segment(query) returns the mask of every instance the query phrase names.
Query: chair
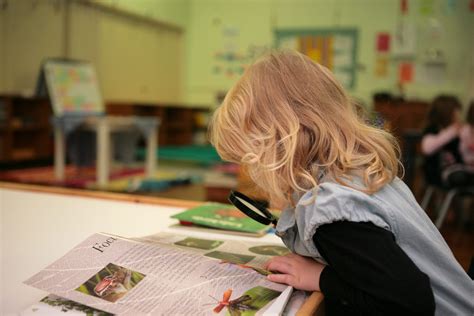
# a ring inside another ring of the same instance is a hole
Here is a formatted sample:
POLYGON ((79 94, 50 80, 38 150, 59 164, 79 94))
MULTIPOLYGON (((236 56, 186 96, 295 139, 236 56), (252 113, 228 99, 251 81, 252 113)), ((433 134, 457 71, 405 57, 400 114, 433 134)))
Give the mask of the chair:
MULTIPOLYGON (((471 180, 469 178, 472 174, 467 173, 462 176, 465 178, 463 182, 459 178, 452 182, 457 183, 456 187, 451 183, 447 181, 441 185, 432 183, 426 181, 429 177, 425 177, 425 180, 428 184, 428 185, 420 205, 426 211, 430 201, 436 191, 440 191, 445 193, 444 199, 436 213, 435 226, 440 230, 453 200, 456 196, 466 198, 464 197, 474 198, 474 187, 471 180)), ((457 172, 462 171, 458 166, 453 166, 452 170, 446 170, 453 175, 457 172)), ((448 179, 449 175, 445 175, 444 178, 448 179)))
POLYGON ((437 213, 437 217, 435 221, 435 224, 438 229, 440 229, 447 214, 449 208, 453 199, 455 196, 466 197, 474 197, 474 187, 470 186, 472 187, 460 188, 455 188, 451 189, 447 192, 443 202, 437 213))

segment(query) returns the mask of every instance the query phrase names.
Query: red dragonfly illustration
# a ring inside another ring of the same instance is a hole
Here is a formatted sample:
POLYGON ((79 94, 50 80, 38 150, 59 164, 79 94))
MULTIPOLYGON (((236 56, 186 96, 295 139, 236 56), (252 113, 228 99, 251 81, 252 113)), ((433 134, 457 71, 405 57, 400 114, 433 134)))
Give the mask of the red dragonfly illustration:
POLYGON ((224 292, 222 301, 218 301, 218 305, 213 310, 214 313, 220 313, 225 306, 228 310, 231 316, 236 316, 241 315, 241 311, 254 310, 258 309, 250 305, 252 299, 250 295, 244 295, 234 300, 230 300, 232 293, 232 289, 229 289, 224 292))

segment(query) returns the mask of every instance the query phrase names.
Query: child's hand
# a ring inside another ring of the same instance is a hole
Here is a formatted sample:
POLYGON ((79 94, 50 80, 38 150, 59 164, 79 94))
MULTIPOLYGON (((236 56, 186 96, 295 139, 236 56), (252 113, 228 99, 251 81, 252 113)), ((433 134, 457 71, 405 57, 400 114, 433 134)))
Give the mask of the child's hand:
POLYGON ((297 289, 308 291, 320 291, 319 282, 321 273, 325 265, 318 262, 313 259, 293 254, 287 254, 289 255, 275 257, 268 261, 265 266, 266 269, 276 273, 277 274, 272 274, 267 277, 271 282, 282 283, 295 287, 297 289))
POLYGON ((452 133, 458 135, 460 132, 463 126, 462 122, 460 121, 455 121, 445 128, 445 130, 449 130, 451 134, 452 133))

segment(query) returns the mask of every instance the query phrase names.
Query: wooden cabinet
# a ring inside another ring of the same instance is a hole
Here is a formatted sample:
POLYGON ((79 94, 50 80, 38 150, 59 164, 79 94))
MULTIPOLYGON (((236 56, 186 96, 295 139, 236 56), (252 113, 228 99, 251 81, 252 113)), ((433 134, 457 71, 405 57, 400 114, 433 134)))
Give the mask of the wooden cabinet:
POLYGON ((52 157, 53 148, 52 135, 52 129, 49 121, 52 114, 51 106, 47 99, 37 99, 25 98, 17 96, 0 96, 0 162, 29 160, 49 158, 52 157))
MULTIPOLYGON (((50 121, 52 115, 52 108, 47 98, 27 98, 3 95, 0 99, 0 162, 11 162, 52 158, 54 145, 52 135, 52 127, 50 121)), ((106 103, 106 111, 107 115, 128 116, 148 116, 160 118, 159 137, 159 145, 188 145, 204 142, 207 131, 207 122, 210 115, 210 110, 206 108, 197 108, 175 105, 157 104, 121 103, 106 103)))
POLYGON ((210 114, 210 110, 205 108, 195 108, 172 105, 148 104, 124 103, 110 103, 106 105, 106 111, 108 115, 122 115, 151 116, 160 118, 159 137, 159 146, 174 145, 190 145, 195 143, 204 141, 207 128, 207 118, 210 114))
POLYGON ((384 119, 389 123, 391 131, 398 137, 403 136, 404 133, 414 131, 421 131, 426 123, 426 118, 429 110, 430 104, 422 101, 387 101, 383 102, 376 102, 374 106, 375 111, 381 114, 384 119))
POLYGON ((396 136, 399 141, 402 152, 402 161, 405 171, 404 180, 413 191, 419 191, 415 184, 419 174, 421 172, 417 157, 421 157, 421 151, 420 146, 422 135, 422 131, 424 127, 430 106, 429 103, 421 101, 407 101, 387 100, 382 102, 376 102, 374 106, 375 110, 382 115, 388 124, 390 131, 396 136))

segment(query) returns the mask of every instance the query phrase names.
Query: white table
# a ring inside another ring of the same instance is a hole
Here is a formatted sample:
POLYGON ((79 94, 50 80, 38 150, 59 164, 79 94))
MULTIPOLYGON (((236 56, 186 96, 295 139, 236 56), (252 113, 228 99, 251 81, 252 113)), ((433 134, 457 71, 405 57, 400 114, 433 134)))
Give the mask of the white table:
MULTIPOLYGON (((125 236, 143 236, 166 230, 171 231, 168 227, 176 222, 170 215, 197 204, 197 202, 162 199, 146 197, 141 198, 124 194, 103 193, 68 189, 51 189, 43 187, 0 183, 0 228, 1 238, 0 315, 15 315, 48 294, 21 283, 63 255, 90 235, 97 232, 107 232, 125 236), (48 193, 49 189, 56 193, 48 193), (146 203, 160 203, 155 205, 146 203), (74 194, 74 196, 64 194, 74 194)), ((267 242, 281 243, 280 239, 274 235, 267 235, 261 238, 255 238, 189 231, 189 233, 179 229, 175 233, 206 237, 255 240, 267 242)))
POLYGON ((147 177, 151 178, 155 175, 156 165, 157 137, 159 121, 155 118, 129 117, 120 117, 96 115, 97 116, 79 117, 61 117, 53 119, 55 147, 54 162, 55 178, 60 181, 63 181, 65 176, 65 144, 67 132, 65 126, 68 124, 77 124, 80 129, 96 131, 97 156, 96 163, 97 183, 99 187, 106 188, 109 178, 110 161, 113 151, 112 143, 110 141, 112 132, 119 131, 126 131, 135 128, 140 128, 140 125, 146 124, 151 126, 146 133, 147 151, 145 172, 147 177))

